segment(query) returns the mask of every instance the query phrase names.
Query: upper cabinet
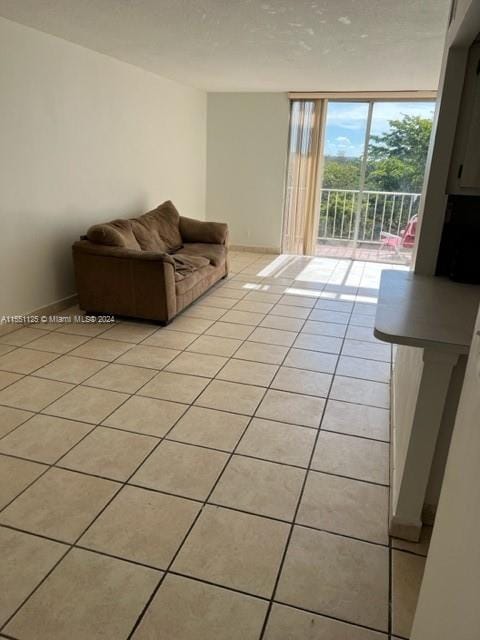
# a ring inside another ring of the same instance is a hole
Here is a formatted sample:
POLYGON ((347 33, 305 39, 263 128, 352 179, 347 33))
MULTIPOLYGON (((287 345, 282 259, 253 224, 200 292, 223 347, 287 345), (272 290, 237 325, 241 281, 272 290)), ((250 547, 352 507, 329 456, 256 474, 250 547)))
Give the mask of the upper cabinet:
POLYGON ((450 168, 448 191, 453 194, 461 194, 480 195, 480 42, 476 41, 470 49, 466 71, 459 115, 457 125, 455 145, 450 168))

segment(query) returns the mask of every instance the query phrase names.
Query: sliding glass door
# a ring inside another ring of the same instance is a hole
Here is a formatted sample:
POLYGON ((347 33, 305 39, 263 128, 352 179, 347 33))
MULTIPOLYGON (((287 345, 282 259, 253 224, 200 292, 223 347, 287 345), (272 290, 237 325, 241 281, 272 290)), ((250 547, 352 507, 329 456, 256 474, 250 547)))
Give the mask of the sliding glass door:
POLYGON ((359 222, 359 209, 361 205, 365 174, 363 159, 366 149, 366 143, 371 116, 371 106, 364 102, 337 102, 329 101, 327 108, 324 136, 321 185, 319 204, 320 211, 317 241, 317 246, 327 245, 333 238, 338 239, 344 249, 353 249, 356 244, 359 222))
MULTIPOLYGON (((316 102, 317 113, 323 116, 316 147, 319 157, 316 163, 317 175, 314 198, 310 193, 310 202, 315 202, 315 224, 311 227, 315 237, 304 242, 305 246, 313 247, 312 253, 319 255, 404 263, 409 261, 416 234, 416 224, 435 103, 430 100, 417 101, 359 100, 328 100, 309 101, 310 105, 316 102)), ((290 133, 290 140, 298 140, 298 123, 292 118, 290 133)), ((289 193, 298 193, 294 173, 289 172, 289 193)), ((314 157, 316 150, 307 146, 302 149, 306 157, 314 157)), ((304 211, 299 205, 296 210, 296 219, 301 219, 304 211)), ((288 167, 293 166, 291 148, 288 167)), ((292 114, 296 104, 304 101, 292 101, 292 114)), ((285 218, 287 222, 290 214, 286 209, 285 218)))

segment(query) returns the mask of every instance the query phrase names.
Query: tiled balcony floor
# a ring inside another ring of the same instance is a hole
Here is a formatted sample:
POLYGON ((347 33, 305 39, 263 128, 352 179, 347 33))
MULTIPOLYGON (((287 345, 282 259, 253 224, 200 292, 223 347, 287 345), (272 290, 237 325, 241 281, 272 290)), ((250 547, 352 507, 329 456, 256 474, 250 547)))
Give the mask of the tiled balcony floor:
POLYGON ((387 533, 388 483, 390 346, 373 339, 372 328, 381 264, 334 259, 234 253, 231 275, 164 329, 150 323, 120 322, 114 325, 46 325, 39 327, 0 326, 0 538, 2 565, 0 576, 0 636, 22 640, 97 639, 174 640, 378 640, 408 636, 429 540, 417 545, 390 540, 387 533))
POLYGON ((410 250, 402 248, 398 253, 392 249, 377 247, 370 247, 362 245, 355 249, 346 242, 337 244, 327 244, 319 242, 316 247, 316 256, 321 257, 339 258, 358 261, 376 262, 389 265, 393 264, 406 265, 410 265, 412 252, 410 250))

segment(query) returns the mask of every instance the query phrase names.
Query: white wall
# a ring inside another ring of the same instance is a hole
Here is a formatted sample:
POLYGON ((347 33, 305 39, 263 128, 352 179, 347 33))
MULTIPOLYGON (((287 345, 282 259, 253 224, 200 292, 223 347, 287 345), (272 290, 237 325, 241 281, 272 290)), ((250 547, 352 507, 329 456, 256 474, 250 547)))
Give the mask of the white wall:
POLYGON ((280 248, 286 166, 289 118, 289 103, 286 93, 209 93, 208 98, 207 156, 207 219, 229 222, 231 243, 241 245, 280 248))
POLYGON ((118 217, 140 214, 167 199, 172 199, 182 213, 192 217, 205 218, 206 144, 206 93, 161 78, 132 66, 48 35, 0 18, 0 314, 28 312, 74 293, 70 245, 90 224, 118 217))

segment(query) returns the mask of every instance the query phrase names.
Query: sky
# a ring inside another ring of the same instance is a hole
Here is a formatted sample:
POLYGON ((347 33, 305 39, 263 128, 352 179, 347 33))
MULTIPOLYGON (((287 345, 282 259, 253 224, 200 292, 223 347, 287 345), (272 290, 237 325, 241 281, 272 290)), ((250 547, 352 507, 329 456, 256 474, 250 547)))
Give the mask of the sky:
MULTIPOLYGON (((325 155, 357 157, 363 153, 368 107, 368 103, 350 103, 329 101, 327 115, 325 141, 325 155)), ((376 102, 373 108, 371 132, 375 136, 389 130, 389 120, 401 118, 405 114, 433 118, 434 102, 376 102)))

